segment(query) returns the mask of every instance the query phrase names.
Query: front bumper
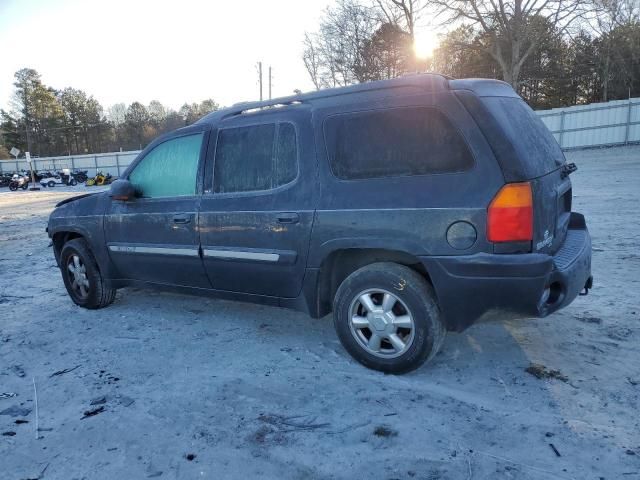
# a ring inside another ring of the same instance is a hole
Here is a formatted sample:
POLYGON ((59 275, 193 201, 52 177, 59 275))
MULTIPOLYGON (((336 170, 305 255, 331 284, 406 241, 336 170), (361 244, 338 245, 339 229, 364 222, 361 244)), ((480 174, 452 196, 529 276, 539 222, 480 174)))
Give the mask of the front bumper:
POLYGON ((421 258, 432 280, 443 316, 450 330, 461 331, 477 321, 531 317, 544 317, 571 303, 580 292, 591 287, 591 239, 582 215, 573 211, 565 241, 559 250, 553 255, 533 253, 529 254, 479 254, 464 256, 438 257, 425 257, 421 258))

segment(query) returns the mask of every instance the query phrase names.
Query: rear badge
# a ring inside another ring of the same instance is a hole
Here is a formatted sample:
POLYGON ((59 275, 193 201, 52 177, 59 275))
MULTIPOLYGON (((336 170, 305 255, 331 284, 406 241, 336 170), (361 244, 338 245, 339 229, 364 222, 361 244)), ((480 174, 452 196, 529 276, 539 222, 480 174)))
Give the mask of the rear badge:
POLYGON ((544 239, 536 244, 537 251, 538 250, 540 250, 545 247, 550 246, 552 245, 554 237, 553 235, 550 235, 549 230, 545 230, 544 235, 544 239))

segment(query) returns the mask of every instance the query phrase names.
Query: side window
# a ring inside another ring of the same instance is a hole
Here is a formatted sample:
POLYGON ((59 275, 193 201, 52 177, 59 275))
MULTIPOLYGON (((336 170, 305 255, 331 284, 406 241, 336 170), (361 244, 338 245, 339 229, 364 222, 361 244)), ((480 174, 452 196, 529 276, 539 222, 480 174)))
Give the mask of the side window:
POLYGON ((332 171, 336 177, 347 180, 460 172, 472 168, 474 160, 463 137, 440 111, 427 107, 414 107, 342 114, 329 117, 325 122, 325 135, 332 171))
POLYGON ((286 123, 279 124, 266 124, 223 129, 219 131, 214 162, 214 192, 219 193, 262 191, 272 189, 289 183, 297 177, 297 144, 295 128, 292 124, 286 123))
POLYGON ((129 176, 129 180, 144 198, 156 198, 195 195, 196 189, 197 173, 203 134, 199 133, 169 140, 160 144, 148 153, 134 169, 129 176))

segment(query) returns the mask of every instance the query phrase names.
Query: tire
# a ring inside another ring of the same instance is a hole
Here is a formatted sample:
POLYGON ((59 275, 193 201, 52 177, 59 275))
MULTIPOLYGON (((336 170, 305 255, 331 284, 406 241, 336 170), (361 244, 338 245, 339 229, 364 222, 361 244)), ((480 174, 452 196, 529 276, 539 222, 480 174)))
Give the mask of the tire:
POLYGON ((48 181, 47 186, 51 188, 55 187, 55 182, 53 181, 48 181))
POLYGON ((114 302, 116 290, 108 287, 99 269, 94 256, 84 239, 76 238, 65 243, 62 249, 59 263, 64 283, 68 293, 74 303, 81 307, 89 309, 97 309, 105 307, 114 302), (78 280, 84 272, 84 279, 86 283, 81 286, 79 281, 74 284, 74 275, 72 269, 78 271, 78 280))
POLYGON ((17 191, 18 188, 17 184, 13 183, 12 182, 9 186, 10 191, 17 191))
POLYGON ((398 264, 385 262, 368 265, 354 272, 345 279, 337 290, 334 300, 334 325, 341 343, 354 359, 369 368, 387 373, 400 374, 414 370, 433 358, 440 348, 446 335, 446 330, 440 316, 433 289, 421 275, 407 267, 398 264), (371 302, 361 302, 367 297, 371 302), (371 308, 366 310, 365 304, 371 308))
POLYGON ((28 183, 24 184, 20 187, 24 190, 27 190, 28 188, 28 183))
POLYGON ((70 187, 71 186, 75 186, 77 185, 77 181, 75 179, 71 179, 69 182, 70 187))

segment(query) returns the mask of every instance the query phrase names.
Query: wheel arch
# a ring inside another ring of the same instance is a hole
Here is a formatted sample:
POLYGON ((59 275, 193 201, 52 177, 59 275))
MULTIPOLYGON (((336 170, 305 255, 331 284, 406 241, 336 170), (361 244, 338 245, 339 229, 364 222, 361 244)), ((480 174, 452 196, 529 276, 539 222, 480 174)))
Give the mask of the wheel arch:
POLYGON ((63 246, 69 241, 76 238, 81 238, 86 240, 86 235, 82 232, 75 230, 64 229, 66 230, 55 231, 51 236, 52 240, 55 259, 59 263, 60 256, 63 246))
POLYGON ((331 251, 321 262, 317 278, 315 307, 314 316, 321 317, 331 312, 333 308, 333 299, 340 284, 353 272, 367 265, 380 262, 391 262, 406 266, 415 271, 433 285, 429 272, 418 257, 404 251, 384 248, 372 247, 370 248, 342 248, 331 251))

